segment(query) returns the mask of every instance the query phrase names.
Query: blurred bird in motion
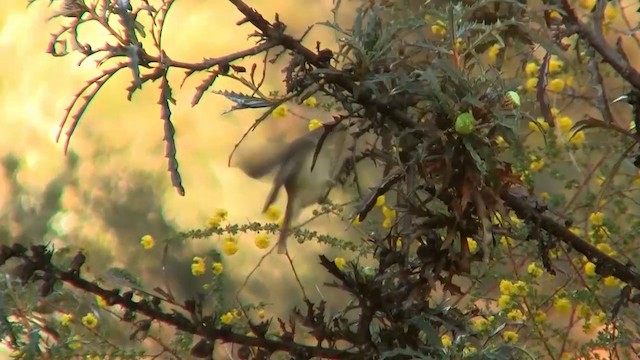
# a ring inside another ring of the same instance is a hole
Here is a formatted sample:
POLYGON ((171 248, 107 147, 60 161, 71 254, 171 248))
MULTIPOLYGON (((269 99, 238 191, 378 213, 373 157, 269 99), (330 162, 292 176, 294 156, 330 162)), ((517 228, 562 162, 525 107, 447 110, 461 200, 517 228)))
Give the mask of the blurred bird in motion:
POLYGON ((304 208, 323 201, 333 186, 336 178, 346 158, 348 134, 348 127, 339 123, 335 127, 325 126, 312 130, 287 144, 269 144, 268 149, 257 150, 243 156, 238 160, 237 165, 243 172, 252 178, 257 179, 262 178, 276 170, 272 186, 263 207, 263 214, 276 200, 283 186, 287 194, 287 202, 276 251, 281 255, 287 252, 286 242, 293 222, 304 208), (313 163, 314 152, 325 131, 329 132, 322 144, 315 163, 313 163))

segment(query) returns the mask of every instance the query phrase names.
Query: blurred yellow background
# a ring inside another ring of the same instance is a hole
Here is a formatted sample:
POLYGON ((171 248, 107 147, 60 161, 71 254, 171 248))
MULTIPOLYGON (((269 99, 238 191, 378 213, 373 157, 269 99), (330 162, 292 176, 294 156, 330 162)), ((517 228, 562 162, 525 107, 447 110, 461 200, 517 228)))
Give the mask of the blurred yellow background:
MULTIPOLYGON (((91 103, 72 138, 69 150, 79 156, 78 185, 66 190, 62 196, 63 214, 55 225, 78 243, 67 244, 77 248, 98 247, 107 255, 89 253, 89 265, 97 275, 110 266, 125 267, 151 278, 160 273, 161 243, 149 252, 142 251, 139 241, 142 235, 150 233, 159 241, 174 234, 162 233, 168 227, 157 225, 160 215, 179 231, 204 227, 208 218, 219 208, 228 209, 230 223, 265 220, 260 211, 270 184, 248 178, 240 170, 227 167, 228 155, 244 131, 260 115, 259 111, 242 111, 219 115, 234 104, 223 97, 207 92, 196 108, 190 105, 195 89, 207 74, 195 74, 180 87, 185 72, 181 70, 170 71, 170 78, 178 105, 171 107, 179 166, 187 196, 179 197, 171 183, 164 154, 163 123, 160 118, 158 82, 148 83, 127 102, 125 89, 130 85, 131 73, 126 68, 110 81, 91 103), (161 197, 157 204, 162 213, 153 213, 153 204, 128 183, 129 178, 146 174, 150 194, 157 190, 161 197)), ((27 1, 1 1, 0 6, 0 118, 4 130, 0 134, 0 157, 15 153, 22 165, 17 181, 36 197, 45 191, 45 186, 65 168, 66 159, 63 148, 66 128, 59 142, 55 140, 66 109, 79 89, 90 79, 100 73, 95 61, 89 60, 78 66, 79 54, 56 58, 46 52, 52 33, 72 20, 62 17, 47 21, 59 8, 61 1, 40 0, 26 9, 27 1)), ((180 0, 173 6, 164 29, 164 49, 172 60, 194 63, 250 47, 255 43, 246 38, 254 30, 248 23, 239 27, 234 24, 243 17, 226 1, 180 0)), ((313 23, 331 19, 332 1, 291 0, 287 1, 248 1, 271 22, 276 12, 287 26, 287 33, 299 36, 313 23)), ((254 287, 262 300, 276 304, 284 296, 291 301, 290 291, 298 291, 287 261, 283 256, 272 255, 263 263, 254 287)), ((241 283, 265 251, 256 249, 252 237, 243 236, 238 254, 225 261, 225 273, 232 283, 241 283)), ((173 265, 179 275, 175 280, 190 276, 190 257, 200 256, 220 243, 215 239, 188 241, 180 252, 187 261, 173 265)), ((297 270, 304 274, 319 267, 317 258, 319 246, 311 244, 300 245, 290 242, 297 270)), ((327 28, 316 27, 307 38, 306 45, 313 49, 319 39, 323 47, 333 47, 335 37, 327 28)), ((104 31, 94 25, 80 29, 81 39, 97 47, 104 43, 104 31)), ((265 90, 283 90, 280 75, 281 65, 275 65, 265 90)), ((345 225, 334 219, 325 219, 317 225, 323 229, 343 230, 345 225)), ((242 89, 228 81, 218 81, 211 89, 242 89)), ((8 199, 10 188, 3 177, 0 184, 0 199, 8 199)), ((261 57, 234 63, 248 68, 261 57)), ((60 247, 55 237, 46 239, 60 247)), ((6 209, 10 204, 2 200, 0 205, 6 209)), ((278 204, 283 206, 285 197, 281 195, 278 204)), ((22 224, 13 224, 19 230, 22 224)))

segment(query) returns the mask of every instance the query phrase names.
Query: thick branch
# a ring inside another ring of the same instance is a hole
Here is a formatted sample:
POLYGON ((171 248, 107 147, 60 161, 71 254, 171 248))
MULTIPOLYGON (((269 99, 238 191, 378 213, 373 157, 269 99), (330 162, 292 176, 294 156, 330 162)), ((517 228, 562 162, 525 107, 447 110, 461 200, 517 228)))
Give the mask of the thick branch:
POLYGON ((543 214, 541 210, 535 208, 526 197, 519 196, 506 189, 501 192, 501 197, 506 203, 510 207, 514 210, 517 216, 523 219, 529 219, 534 216, 539 222, 541 228, 566 243, 586 257, 597 266, 597 273, 603 276, 613 276, 627 283, 633 287, 640 290, 640 274, 631 267, 621 263, 606 254, 588 242, 577 236, 563 225, 558 223, 552 218, 543 214))
POLYGON ((607 63, 635 88, 640 90, 640 73, 630 65, 628 61, 609 44, 603 34, 601 26, 597 26, 598 21, 593 28, 579 19, 577 15, 568 0, 563 0, 562 5, 567 15, 566 20, 569 26, 574 25, 577 31, 580 35, 585 40, 602 56, 603 60, 607 63))

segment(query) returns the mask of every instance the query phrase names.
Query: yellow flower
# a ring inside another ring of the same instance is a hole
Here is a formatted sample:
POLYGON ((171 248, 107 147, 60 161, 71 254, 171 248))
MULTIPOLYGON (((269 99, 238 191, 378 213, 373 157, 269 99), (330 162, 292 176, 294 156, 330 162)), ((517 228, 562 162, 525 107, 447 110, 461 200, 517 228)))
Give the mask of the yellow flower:
POLYGON ((580 0, 579 2, 579 6, 584 9, 590 11, 593 9, 596 3, 596 0, 580 0))
POLYGON ((518 335, 516 332, 512 331, 504 331, 502 335, 503 339, 507 342, 516 342, 518 339, 518 335))
POLYGON ((565 78, 566 87, 567 86, 572 87, 574 85, 575 79, 573 76, 570 75, 565 78))
POLYGON ((562 15, 557 11, 555 10, 551 10, 549 14, 549 17, 553 20, 560 20, 562 19, 562 15))
POLYGON ((493 45, 488 49, 488 56, 490 63, 495 63, 497 56, 502 48, 500 44, 497 43, 493 45))
POLYGON ((501 235, 500 241, 501 245, 506 246, 512 246, 514 242, 514 239, 510 237, 502 236, 501 235))
POLYGON ((228 211, 225 209, 219 208, 214 211, 214 216, 216 216, 222 219, 223 221, 227 219, 228 215, 228 211))
POLYGON ((505 140, 502 136, 498 136, 495 138, 496 144, 499 147, 503 147, 508 145, 505 140))
POLYGON ((227 312, 220 317, 221 322, 224 324, 229 324, 234 320, 234 316, 232 312, 227 312))
POLYGON ((522 321, 526 318, 525 317, 520 309, 514 309, 507 313, 507 318, 512 321, 522 321))
POLYGON ((72 350, 76 350, 82 347, 82 344, 79 340, 78 342, 79 337, 77 336, 73 336, 73 337, 69 343, 68 342, 68 347, 72 350))
POLYGON ((281 104, 274 109, 272 113, 275 119, 276 118, 282 118, 287 116, 288 112, 288 108, 285 104, 281 104))
POLYGON ((191 271, 194 276, 198 276, 202 275, 206 272, 206 268, 205 259, 197 256, 193 258, 191 266, 191 271))
POLYGON ((637 186, 640 186, 640 170, 636 175, 633 181, 633 184, 637 186))
POLYGON ((568 133, 573 125, 573 121, 570 117, 566 116, 562 116, 557 119, 558 125, 560 129, 563 133, 568 133))
POLYGON ((432 25, 431 28, 432 33, 440 37, 443 37, 446 33, 446 24, 442 21, 437 19, 436 24, 432 25))
POLYGON ((610 22, 611 21, 615 20, 618 16, 619 14, 617 8, 613 5, 614 4, 608 3, 606 7, 604 12, 604 16, 605 20, 610 22))
POLYGON ((102 297, 98 295, 95 295, 96 302, 100 308, 106 308, 108 305, 105 299, 102 297))
POLYGON ((472 319, 472 328, 476 331, 480 332, 486 330, 489 324, 489 321, 483 317, 477 317, 472 319))
POLYGON ((396 216, 396 210, 390 208, 386 206, 382 206, 382 210, 384 217, 383 224, 382 224, 384 228, 389 228, 391 227, 396 216))
POLYGON ((82 324, 87 327, 87 328, 92 329, 96 327, 98 323, 98 319, 96 317, 93 313, 88 313, 83 317, 82 318, 82 324))
POLYGON ((140 242, 142 246, 145 250, 148 250, 154 247, 154 238, 150 235, 144 235, 143 237, 142 235, 140 242))
POLYGON ((592 277, 596 275, 596 266, 595 264, 591 262, 587 262, 584 266, 584 271, 586 275, 592 277))
POLYGON ((546 131, 549 129, 549 125, 542 117, 538 117, 535 122, 530 121, 528 124, 529 129, 536 132, 546 131))
POLYGON ((260 249, 266 249, 270 244, 270 238, 268 234, 264 233, 261 233, 256 235, 255 240, 255 245, 260 249))
POLYGON ((312 131, 319 128, 323 126, 323 123, 319 120, 314 118, 309 121, 308 126, 309 131, 312 131))
POLYGON ((214 262, 212 265, 212 270, 215 275, 220 275, 223 271, 224 268, 222 263, 218 262, 214 262))
POLYGON ((569 231, 575 235, 577 236, 581 236, 582 232, 583 231, 579 228, 574 226, 574 227, 569 228, 569 231))
POLYGON ((224 254, 230 256, 236 254, 239 249, 238 243, 236 238, 232 236, 227 236, 223 243, 222 250, 224 254))
POLYGON ((281 212, 280 208, 274 205, 270 205, 265 212, 265 215, 269 221, 276 222, 281 216, 281 212))
POLYGON ((615 251, 611 248, 609 244, 605 243, 600 243, 596 244, 596 246, 599 250, 610 256, 612 256, 612 254, 615 254, 615 251))
POLYGON ((503 279, 504 280, 501 280, 499 285, 500 293, 503 294, 507 295, 511 294, 514 288, 514 284, 511 281, 503 279))
POLYGON ((543 269, 540 267, 534 262, 533 262, 528 265, 527 270, 528 273, 535 278, 541 277, 543 273, 543 269))
POLYGON ((564 89, 565 85, 565 81, 564 80, 559 78, 555 78, 548 82, 547 89, 548 89, 553 92, 560 92, 564 89))
POLYGON ((514 282, 511 292, 512 295, 516 295, 523 296, 527 295, 529 289, 528 284, 521 280, 518 280, 515 284, 514 282))
POLYGON ((550 197, 550 194, 547 192, 542 192, 538 195, 540 195, 541 200, 546 202, 549 201, 550 197))
MULTIPOLYGON (((592 237, 598 240, 603 240, 609 238, 610 234, 606 226, 602 225, 603 226, 599 226, 589 235, 592 237)), ((613 250, 611 254, 608 255, 612 256, 616 253, 613 250)))
POLYGON ((606 323, 607 319, 607 314, 601 310, 596 313, 594 317, 596 321, 598 324, 602 324, 606 323))
POLYGON ((603 279, 603 281, 604 285, 608 287, 615 287, 620 285, 620 280, 612 276, 608 276, 603 279))
POLYGON ((528 78, 525 83, 525 88, 529 91, 535 91, 537 86, 538 80, 537 78, 528 78))
POLYGON ((583 319, 586 318, 590 315, 591 311, 590 307, 587 305, 583 303, 581 303, 576 306, 576 312, 578 316, 578 317, 583 319))
POLYGON ((63 326, 68 326, 71 322, 73 319, 73 315, 68 313, 61 315, 60 324, 63 326))
POLYGON ((559 313, 564 314, 568 313, 570 311, 571 307, 571 303, 569 299, 565 297, 559 297, 555 299, 554 303, 554 307, 559 313))
POLYGON ((464 357, 469 357, 474 355, 477 351, 477 349, 473 346, 466 346, 463 348, 462 355, 464 357))
POLYGON ((570 139, 569 142, 575 145, 582 145, 580 144, 584 143, 585 137, 585 135, 583 131, 579 131, 575 133, 574 133, 570 139))
POLYGON ((346 263, 346 261, 344 258, 340 257, 336 257, 334 260, 334 262, 336 266, 339 270, 343 270, 344 267, 346 263))
POLYGON ((505 309, 511 306, 511 296, 509 295, 501 295, 498 300, 498 307, 501 309, 505 309))
POLYGON ((478 246, 477 242, 472 238, 468 237, 467 236, 467 241, 469 250, 472 254, 473 253, 477 250, 478 246))
POLYGON ((396 210, 388 207, 387 206, 383 206, 382 208, 382 212, 385 218, 395 218, 396 216, 396 210))
POLYGON ((527 77, 531 78, 537 76, 539 71, 539 66, 537 63, 533 62, 528 62, 526 65, 524 70, 527 77))
POLYGON ((259 309, 257 313, 258 318, 260 319, 264 319, 266 316, 266 311, 263 309, 259 309))
POLYGON ((445 334, 440 337, 441 342, 443 347, 446 348, 450 347, 452 344, 452 339, 449 335, 445 334))
POLYGON ((531 162, 529 168, 530 166, 530 170, 534 171, 538 171, 540 170, 544 167, 545 163, 543 159, 538 159, 531 162))
POLYGON ((222 221, 221 219, 215 216, 211 216, 207 221, 207 227, 210 228, 214 228, 214 229, 219 227, 222 221))
POLYGON ((537 312, 536 310, 534 317, 534 321, 539 324, 544 322, 547 318, 547 316, 545 312, 538 310, 537 312))
POLYGON ((227 210, 223 209, 216 209, 214 212, 213 216, 210 217, 207 222, 207 226, 211 228, 215 228, 219 227, 221 223, 227 219, 228 214, 227 210))
POLYGON ((564 64, 563 64, 562 60, 558 59, 558 57, 554 55, 552 55, 549 61, 549 65, 548 69, 550 73, 554 73, 558 72, 562 70, 564 64))
POLYGON ((592 213, 589 216, 589 222, 590 222, 592 226, 600 226, 603 224, 604 216, 600 211, 596 211, 598 212, 592 213))
POLYGON ((305 105, 311 107, 316 107, 318 103, 317 104, 317 99, 313 96, 311 96, 307 98, 303 101, 304 106, 305 105))
POLYGON ((384 205, 385 203, 385 195, 381 195, 377 197, 375 206, 380 207, 384 205))

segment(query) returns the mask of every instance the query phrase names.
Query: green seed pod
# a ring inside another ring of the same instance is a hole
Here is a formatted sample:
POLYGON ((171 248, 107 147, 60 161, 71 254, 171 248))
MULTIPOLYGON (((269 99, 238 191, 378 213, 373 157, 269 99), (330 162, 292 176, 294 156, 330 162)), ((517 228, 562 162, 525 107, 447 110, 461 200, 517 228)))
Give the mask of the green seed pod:
POLYGON ((465 112, 458 115, 455 122, 455 129, 458 134, 466 135, 471 133, 475 130, 476 126, 476 121, 473 115, 469 112, 465 112))
POLYGON ((505 108, 512 109, 519 107, 521 105, 521 101, 520 97, 518 93, 514 91, 510 91, 506 92, 503 98, 503 105, 505 108))

